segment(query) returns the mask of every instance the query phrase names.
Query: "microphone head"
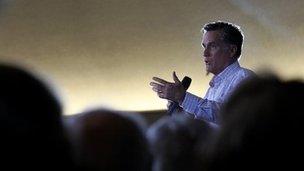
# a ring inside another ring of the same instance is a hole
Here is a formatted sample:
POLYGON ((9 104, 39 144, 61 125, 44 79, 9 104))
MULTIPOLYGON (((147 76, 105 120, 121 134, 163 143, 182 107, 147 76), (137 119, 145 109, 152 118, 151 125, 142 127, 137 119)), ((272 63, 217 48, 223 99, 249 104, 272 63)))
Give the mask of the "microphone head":
POLYGON ((191 83, 192 79, 190 77, 186 76, 185 76, 182 81, 181 84, 182 82, 182 84, 186 91, 188 89, 191 83))

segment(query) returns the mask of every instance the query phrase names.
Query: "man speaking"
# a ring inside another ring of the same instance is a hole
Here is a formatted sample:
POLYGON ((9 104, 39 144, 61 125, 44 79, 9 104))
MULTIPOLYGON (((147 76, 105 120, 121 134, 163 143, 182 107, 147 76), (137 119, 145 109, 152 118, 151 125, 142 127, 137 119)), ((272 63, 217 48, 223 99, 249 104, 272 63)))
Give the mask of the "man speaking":
POLYGON ((197 119, 202 119, 208 122, 214 123, 218 123, 218 112, 221 106, 237 86, 245 79, 255 74, 251 71, 241 67, 238 61, 241 55, 243 40, 243 36, 239 26, 226 22, 219 21, 205 24, 203 28, 203 32, 202 47, 204 48, 203 53, 203 60, 205 64, 207 74, 211 73, 214 75, 212 79, 209 83, 210 86, 204 98, 201 98, 186 91, 186 90, 179 78, 177 77, 175 72, 173 72, 173 78, 174 82, 169 82, 163 79, 157 77, 153 77, 154 82, 151 82, 152 89, 157 93, 159 97, 177 103, 186 112, 193 115, 197 119))

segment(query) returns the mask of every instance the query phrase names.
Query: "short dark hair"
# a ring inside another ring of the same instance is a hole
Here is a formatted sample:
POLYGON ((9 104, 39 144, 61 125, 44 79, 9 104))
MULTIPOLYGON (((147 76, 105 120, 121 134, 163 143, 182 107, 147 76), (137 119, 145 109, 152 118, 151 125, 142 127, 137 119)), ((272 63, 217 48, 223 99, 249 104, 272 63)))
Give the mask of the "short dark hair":
POLYGON ((222 31, 223 41, 230 44, 238 46, 237 47, 237 49, 235 57, 236 59, 240 57, 241 55, 243 40, 243 36, 244 38, 241 28, 240 30, 240 26, 228 22, 218 21, 216 22, 211 22, 204 25, 203 30, 204 32, 221 30, 222 31))

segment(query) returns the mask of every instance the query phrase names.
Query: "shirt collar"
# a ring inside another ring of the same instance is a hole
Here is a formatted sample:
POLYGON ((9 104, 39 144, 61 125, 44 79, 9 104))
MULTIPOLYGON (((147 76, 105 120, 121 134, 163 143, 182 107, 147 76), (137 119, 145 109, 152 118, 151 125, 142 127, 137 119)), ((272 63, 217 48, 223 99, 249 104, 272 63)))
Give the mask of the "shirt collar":
POLYGON ((224 70, 217 75, 213 76, 213 77, 209 83, 210 87, 214 87, 216 83, 217 84, 220 83, 225 77, 234 73, 236 69, 240 68, 240 66, 238 62, 239 61, 235 61, 235 62, 226 67, 224 70))

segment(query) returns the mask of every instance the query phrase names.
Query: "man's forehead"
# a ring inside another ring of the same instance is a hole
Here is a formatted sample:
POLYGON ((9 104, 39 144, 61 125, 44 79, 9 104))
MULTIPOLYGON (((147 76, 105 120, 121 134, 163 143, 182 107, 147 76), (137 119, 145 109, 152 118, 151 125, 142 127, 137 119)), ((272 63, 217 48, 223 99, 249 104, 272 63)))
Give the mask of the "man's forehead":
POLYGON ((208 31, 203 34, 202 40, 202 44, 208 44, 214 42, 219 42, 223 41, 221 31, 219 30, 215 30, 217 31, 208 31))

